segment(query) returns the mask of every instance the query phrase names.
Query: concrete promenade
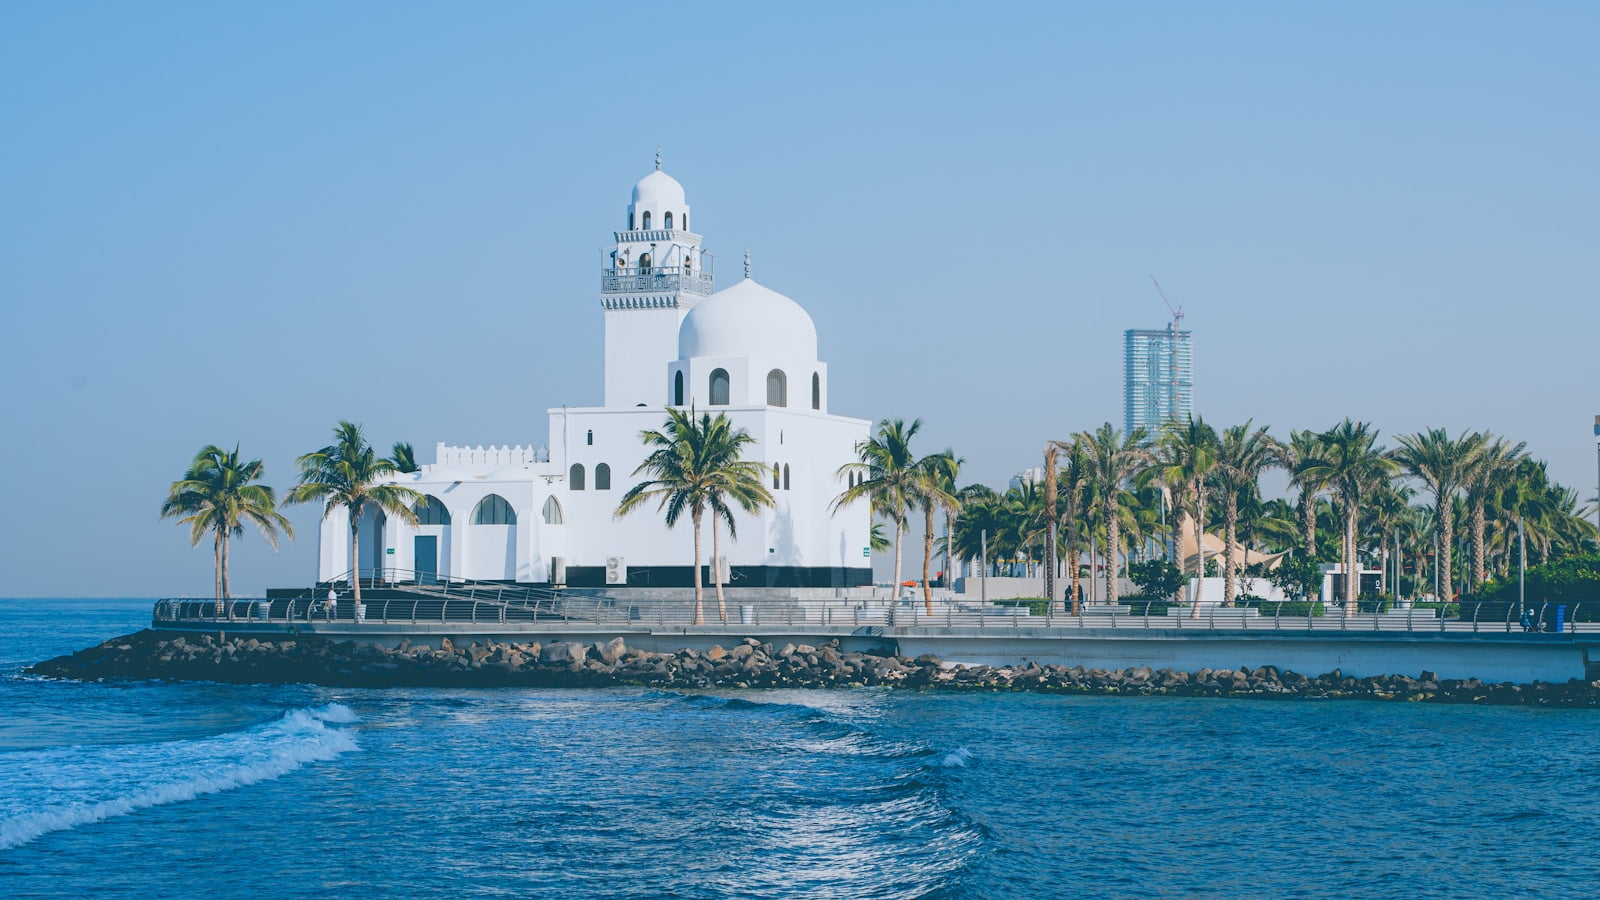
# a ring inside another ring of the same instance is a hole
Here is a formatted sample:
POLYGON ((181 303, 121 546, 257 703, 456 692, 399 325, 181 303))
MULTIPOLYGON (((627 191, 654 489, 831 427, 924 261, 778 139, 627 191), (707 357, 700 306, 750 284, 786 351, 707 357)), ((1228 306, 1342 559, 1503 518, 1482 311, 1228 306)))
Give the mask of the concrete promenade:
POLYGON ((161 601, 152 626, 164 631, 258 636, 263 639, 302 634, 385 645, 434 645, 447 636, 453 643, 550 641, 603 642, 621 636, 628 645, 660 652, 731 645, 748 636, 770 644, 816 644, 836 637, 846 650, 886 649, 903 656, 936 655, 947 664, 1004 666, 1035 663, 1119 669, 1142 666, 1192 672, 1204 668, 1274 667, 1313 676, 1337 670, 1355 677, 1433 673, 1439 678, 1521 683, 1600 679, 1600 629, 1586 623, 1578 632, 1532 633, 1511 622, 1469 622, 1392 614, 1275 619, 1247 610, 1216 610, 1198 617, 1129 615, 1121 609, 1089 608, 1081 616, 1030 616, 1026 609, 980 608, 953 599, 938 600, 931 615, 922 602, 837 599, 728 601, 728 624, 721 623, 716 601, 708 596, 701 625, 692 624, 692 606, 681 599, 587 597, 536 605, 453 598, 368 602, 359 621, 352 603, 342 602, 331 611, 316 603, 238 601, 220 618, 210 601, 161 601))

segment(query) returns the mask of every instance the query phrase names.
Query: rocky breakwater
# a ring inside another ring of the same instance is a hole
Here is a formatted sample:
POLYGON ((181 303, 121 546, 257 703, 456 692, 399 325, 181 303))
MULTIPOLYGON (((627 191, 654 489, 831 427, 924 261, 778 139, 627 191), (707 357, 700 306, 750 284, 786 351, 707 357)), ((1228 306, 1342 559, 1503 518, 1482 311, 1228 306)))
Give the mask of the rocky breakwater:
POLYGON ((887 648, 872 652, 843 651, 836 640, 816 645, 774 645, 748 637, 728 648, 658 652, 628 647, 621 638, 596 643, 554 642, 452 644, 446 637, 437 648, 403 643, 396 648, 319 638, 272 641, 223 634, 181 635, 146 630, 32 666, 32 674, 81 680, 163 679, 250 683, 308 683, 360 687, 423 686, 578 686, 641 685, 682 688, 827 688, 885 686, 958 691, 1029 691, 1055 693, 1284 699, 1309 698, 1600 707, 1600 682, 1511 684, 1437 678, 1433 673, 1355 678, 1336 671, 1312 677, 1271 667, 1180 671, 1144 667, 1109 669, 1030 664, 1015 666, 946 666, 936 656, 902 657, 887 648))

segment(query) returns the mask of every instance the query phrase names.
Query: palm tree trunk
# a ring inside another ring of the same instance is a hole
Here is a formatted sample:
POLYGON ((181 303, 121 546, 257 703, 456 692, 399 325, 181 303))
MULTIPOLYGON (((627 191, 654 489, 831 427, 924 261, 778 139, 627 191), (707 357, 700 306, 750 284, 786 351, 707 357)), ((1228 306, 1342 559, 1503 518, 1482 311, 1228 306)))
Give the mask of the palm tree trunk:
POLYGON ((361 593, 359 559, 359 518, 352 510, 350 518, 351 544, 352 554, 351 560, 352 564, 351 576, 353 587, 353 601, 358 607, 361 602, 361 593))
POLYGON ((1316 530, 1316 499, 1314 494, 1302 492, 1300 510, 1305 551, 1307 558, 1313 560, 1317 559, 1315 534, 1316 530))
POLYGON ((926 613, 932 615, 933 611, 931 600, 931 588, 929 579, 932 550, 934 542, 933 525, 933 508, 931 504, 925 508, 925 545, 922 572, 923 589, 926 613))
POLYGON ((1446 602, 1454 598, 1452 552, 1454 539, 1453 526, 1453 518, 1448 495, 1442 496, 1436 495, 1436 515, 1440 532, 1440 559, 1434 561, 1441 575, 1441 586, 1440 591, 1443 596, 1435 599, 1446 602))
POLYGON ((1120 524, 1117 517, 1118 509, 1115 500, 1108 499, 1103 506, 1107 526, 1106 579, 1106 602, 1113 607, 1117 605, 1119 600, 1118 589, 1118 550, 1120 539, 1120 524))
POLYGON ((1224 606, 1233 608, 1237 594, 1237 576, 1236 561, 1234 557, 1234 548, 1237 538, 1237 527, 1238 515, 1236 495, 1230 492, 1225 501, 1225 532, 1224 565, 1225 589, 1224 606))
POLYGON ((692 512, 693 535, 693 582, 694 592, 693 625, 703 625, 703 593, 701 575, 702 543, 701 533, 702 515, 702 506, 696 505, 692 512))
POLYGON ((902 565, 902 537, 903 531, 902 522, 897 519, 894 552, 893 594, 897 600, 900 588, 902 565))
POLYGON ((715 589, 719 610, 719 618, 722 624, 727 624, 728 620, 720 566, 720 536, 718 524, 718 517, 713 512, 712 521, 713 549, 713 558, 711 562, 711 575, 715 589))
POLYGON ((1472 567, 1472 587, 1475 591, 1486 581, 1485 519, 1485 503, 1480 500, 1474 504, 1471 513, 1472 567))
POLYGON ((222 529, 214 529, 214 593, 216 614, 220 616, 223 611, 222 570, 222 555, 221 551, 222 529))
POLYGON ((1356 588, 1359 580, 1358 567, 1356 559, 1356 510, 1353 503, 1347 505, 1345 516, 1344 539, 1344 559, 1345 581, 1344 585, 1345 605, 1345 614, 1347 618, 1356 616, 1358 592, 1356 588))
POLYGON ((229 573, 230 539, 226 529, 222 533, 221 560, 221 584, 223 601, 227 608, 228 618, 233 619, 229 573))
POLYGON ((1204 531, 1203 523, 1204 513, 1203 496, 1197 492, 1196 497, 1196 515, 1194 521, 1193 529, 1197 547, 1196 587, 1191 608, 1190 618, 1199 618, 1201 602, 1204 594, 1204 586, 1206 557, 1203 543, 1204 531))
POLYGON ((1078 551, 1075 534, 1069 533, 1068 562, 1070 569, 1071 597, 1071 615, 1075 616, 1080 615, 1080 596, 1081 592, 1078 551))

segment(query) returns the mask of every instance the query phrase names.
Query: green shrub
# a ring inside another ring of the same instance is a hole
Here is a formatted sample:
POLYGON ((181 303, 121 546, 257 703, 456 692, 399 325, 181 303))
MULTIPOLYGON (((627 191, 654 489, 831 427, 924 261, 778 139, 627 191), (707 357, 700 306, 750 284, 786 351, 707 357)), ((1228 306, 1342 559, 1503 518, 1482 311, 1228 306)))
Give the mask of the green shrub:
POLYGON ((1319 617, 1324 616, 1326 611, 1323 603, 1319 601, 1261 601, 1256 606, 1261 615, 1272 617, 1308 617, 1319 617))
POLYGON ((1180 569, 1169 561, 1159 559, 1130 565, 1127 570, 1128 576, 1140 589, 1140 601, 1157 602, 1169 600, 1180 591, 1187 581, 1180 569))
POLYGON ((1032 616, 1046 616, 1049 611, 1049 601, 1041 597, 1020 597, 992 600, 991 605, 1006 607, 1026 607, 1032 616))
POLYGON ((1388 594, 1364 593, 1357 598, 1358 612, 1366 613, 1387 612, 1392 607, 1394 598, 1388 594))

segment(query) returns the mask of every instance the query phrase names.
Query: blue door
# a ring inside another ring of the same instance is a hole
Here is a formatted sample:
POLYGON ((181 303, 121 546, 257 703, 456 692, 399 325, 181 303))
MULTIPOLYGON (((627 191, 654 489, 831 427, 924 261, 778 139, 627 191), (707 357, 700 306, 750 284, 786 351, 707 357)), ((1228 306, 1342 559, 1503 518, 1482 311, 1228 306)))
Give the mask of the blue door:
POLYGON ((437 549, 438 537, 431 535, 419 535, 414 537, 414 567, 417 583, 422 584, 434 584, 437 580, 437 570, 438 566, 437 549))

